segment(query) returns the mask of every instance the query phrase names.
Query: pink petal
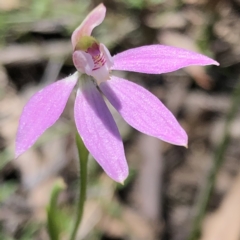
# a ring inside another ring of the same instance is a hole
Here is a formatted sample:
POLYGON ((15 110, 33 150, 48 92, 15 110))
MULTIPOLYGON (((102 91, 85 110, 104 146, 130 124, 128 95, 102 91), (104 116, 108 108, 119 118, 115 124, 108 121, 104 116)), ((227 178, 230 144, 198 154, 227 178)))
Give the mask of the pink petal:
POLYGON ((86 74, 90 75, 94 66, 94 63, 90 54, 86 53, 83 51, 74 51, 73 54, 73 62, 76 69, 82 73, 86 73, 86 74))
POLYGON ((123 70, 137 72, 157 74, 165 73, 174 71, 179 69, 185 67, 192 65, 219 65, 219 63, 205 56, 198 53, 175 47, 160 45, 149 45, 128 50, 118 54, 114 56, 114 66, 111 68, 114 70, 123 70))
POLYGON ((104 44, 100 43, 100 50, 103 54, 103 55, 106 59, 106 63, 109 69, 110 68, 113 66, 113 58, 110 53, 106 46, 104 44))
POLYGON ((162 140, 173 144, 178 145, 187 146, 187 135, 175 118, 171 112, 163 105, 159 99, 142 87, 136 84, 126 80, 113 76, 111 80, 101 83, 99 87, 110 102, 122 116, 125 120, 129 124, 136 129, 144 133, 158 138, 162 140))
POLYGON ((108 175, 113 179, 118 182, 123 182, 128 175, 128 166, 125 157, 123 145, 118 129, 111 114, 104 101, 100 93, 92 82, 89 80, 83 85, 82 90, 78 90, 74 110, 75 119, 78 132, 82 138, 85 145, 89 151, 96 160, 101 166, 108 175))
POLYGON ((94 9, 90 12, 81 24, 73 33, 71 38, 72 42, 73 49, 74 49, 77 43, 82 36, 90 36, 93 29, 97 26, 101 24, 105 17, 106 11, 106 7, 101 3, 94 9))
POLYGON ((57 121, 64 109, 68 99, 78 79, 78 74, 75 74, 62 80, 56 82, 46 87, 35 94, 28 102, 25 106, 19 121, 19 123, 16 140, 16 145, 15 156, 17 157, 20 155, 32 146, 43 132, 57 121))

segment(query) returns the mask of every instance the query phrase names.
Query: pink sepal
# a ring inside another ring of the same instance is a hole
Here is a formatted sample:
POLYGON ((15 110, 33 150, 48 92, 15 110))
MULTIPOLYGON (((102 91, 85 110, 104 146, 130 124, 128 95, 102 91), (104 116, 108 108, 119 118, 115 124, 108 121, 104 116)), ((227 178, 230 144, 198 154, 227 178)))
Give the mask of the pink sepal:
POLYGON ((164 141, 177 145, 187 146, 187 142, 188 140, 186 132, 185 132, 171 112, 163 105, 159 99, 142 87, 136 84, 126 80, 113 76, 111 80, 101 83, 99 87, 110 102, 122 116, 126 122, 136 129, 148 135, 156 137, 164 141))
POLYGON ((71 39, 73 48, 74 50, 77 43, 82 36, 90 36, 92 31, 94 28, 102 23, 105 17, 106 12, 106 8, 102 3, 100 4, 90 12, 84 20, 79 27, 77 27, 73 33, 71 39))
POLYGON ((118 129, 114 120, 101 95, 94 84, 88 79, 81 88, 78 90, 74 108, 74 113, 77 129, 86 147, 94 158, 100 165, 107 174, 114 180, 121 183, 125 180, 128 175, 128 166, 125 157, 123 145, 118 129))
POLYGON ((114 66, 111 68, 114 70, 123 70, 137 72, 154 74, 158 74, 170 72, 192 65, 219 65, 219 63, 204 55, 180 48, 162 45, 148 45, 150 46, 145 46, 131 49, 118 54, 113 57, 114 61, 114 66))
POLYGON ((44 132, 48 128, 54 124, 58 119, 62 113, 64 109, 68 99, 78 79, 78 73, 71 76, 53 83, 54 84, 49 85, 35 94, 28 102, 25 106, 21 115, 17 132, 16 143, 15 156, 16 158, 32 146, 36 141, 44 132))

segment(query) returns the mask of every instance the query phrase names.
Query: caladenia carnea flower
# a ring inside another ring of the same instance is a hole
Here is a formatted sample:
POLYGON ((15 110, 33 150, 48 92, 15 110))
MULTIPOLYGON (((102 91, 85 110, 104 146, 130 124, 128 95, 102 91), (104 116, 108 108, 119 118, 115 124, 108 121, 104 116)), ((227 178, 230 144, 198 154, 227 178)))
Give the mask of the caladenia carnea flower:
POLYGON ((78 28, 72 33, 73 61, 77 72, 70 76, 51 84, 35 94, 29 101, 24 108, 20 119, 16 142, 16 157, 17 157, 31 147, 43 132, 57 121, 64 109, 67 101, 72 91, 76 84, 78 85, 74 109, 74 115, 77 129, 86 147, 92 155, 110 177, 118 182, 123 182, 128 175, 128 167, 125 156, 122 140, 115 122, 101 95, 104 95, 125 120, 128 123, 134 128, 144 133, 175 145, 187 146, 187 135, 170 111, 163 105, 159 99, 142 87, 134 83, 116 76, 111 72, 114 70, 120 70, 156 74, 167 73, 191 65, 218 65, 217 62, 203 55, 179 48, 161 45, 150 45, 127 50, 112 57, 108 50, 103 44, 98 42, 91 34, 92 30, 102 22, 105 17, 106 9, 104 5, 100 4, 89 14, 78 28), (83 74, 90 77, 81 77, 83 74))

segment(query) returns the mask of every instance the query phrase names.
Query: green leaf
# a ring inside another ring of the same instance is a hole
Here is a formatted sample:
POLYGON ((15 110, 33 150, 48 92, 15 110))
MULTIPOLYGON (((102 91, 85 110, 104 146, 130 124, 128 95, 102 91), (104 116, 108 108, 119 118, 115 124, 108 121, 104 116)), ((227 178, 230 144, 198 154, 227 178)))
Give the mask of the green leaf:
POLYGON ((62 231, 62 220, 60 216, 59 215, 59 210, 57 206, 57 202, 59 194, 65 187, 65 185, 62 179, 58 179, 55 184, 52 191, 49 205, 47 207, 47 222, 48 232, 51 240, 59 240, 59 237, 62 231))

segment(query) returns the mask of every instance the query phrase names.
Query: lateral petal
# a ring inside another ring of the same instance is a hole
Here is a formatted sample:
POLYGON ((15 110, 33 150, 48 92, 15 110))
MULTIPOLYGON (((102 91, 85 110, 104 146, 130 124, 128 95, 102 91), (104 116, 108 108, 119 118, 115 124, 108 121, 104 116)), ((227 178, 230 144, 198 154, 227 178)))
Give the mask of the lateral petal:
POLYGON ((79 71, 82 73, 86 73, 86 74, 90 75, 94 66, 94 63, 90 54, 86 53, 82 51, 74 51, 73 54, 73 61, 74 65, 77 69, 79 71))
POLYGON ((164 141, 177 145, 187 146, 187 134, 179 124, 176 119, 170 111, 163 105, 159 99, 142 87, 136 84, 126 80, 113 76, 110 81, 102 82, 99 86, 101 90, 110 102, 122 116, 125 120, 129 124, 136 129, 144 133, 158 138, 164 141))
POLYGON ((87 15, 83 22, 80 25, 80 26, 75 29, 71 37, 72 43, 73 48, 74 50, 77 43, 82 36, 90 36, 93 29, 97 26, 101 24, 105 17, 106 11, 106 7, 101 3, 87 15))
POLYGON ((150 46, 145 46, 131 49, 118 54, 113 57, 114 61, 114 65, 111 70, 123 70, 137 72, 156 74, 171 72, 179 69, 185 67, 192 65, 219 65, 219 63, 204 55, 187 50, 175 47, 162 45, 148 45, 150 46))
POLYGON ((74 108, 74 113, 77 129, 86 147, 103 169, 110 177, 116 181, 121 183, 125 180, 128 175, 128 166, 125 157, 123 143, 117 127, 115 122, 100 93, 97 89, 95 85, 88 79, 84 84, 81 89, 78 90, 74 108))
POLYGON ((71 76, 53 83, 49 85, 35 94, 31 98, 25 106, 21 115, 19 122, 16 139, 16 143, 15 156, 17 157, 31 147, 36 141, 44 132, 48 128, 54 124, 58 119, 62 113, 64 109, 68 99, 78 79, 78 74, 76 73, 71 76))

